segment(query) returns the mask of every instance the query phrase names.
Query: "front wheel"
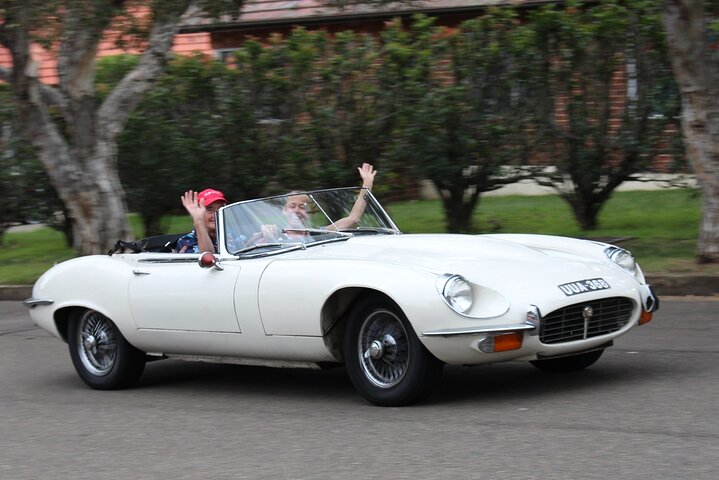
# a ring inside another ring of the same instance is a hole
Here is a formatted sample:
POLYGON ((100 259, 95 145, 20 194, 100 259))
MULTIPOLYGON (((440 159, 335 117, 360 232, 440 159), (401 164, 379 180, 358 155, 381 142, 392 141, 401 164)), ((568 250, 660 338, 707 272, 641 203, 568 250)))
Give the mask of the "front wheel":
POLYGON ((355 306, 350 314, 345 332, 344 345, 345 361, 349 377, 357 391, 370 402, 383 406, 398 406, 411 404, 428 396, 442 375, 443 363, 430 354, 418 339, 407 319, 397 306, 388 300, 372 297, 363 300, 355 306))
POLYGON ((582 370, 592 365, 600 358, 605 350, 601 349, 580 354, 550 359, 530 361, 531 364, 542 371, 551 372, 568 372, 582 370))
POLYGON ((105 390, 118 389, 129 387, 137 381, 143 372, 145 364, 145 355, 126 341, 115 324, 107 317, 94 310, 75 311, 70 317, 68 335, 69 352, 74 366, 82 380, 89 386, 95 389, 105 390))

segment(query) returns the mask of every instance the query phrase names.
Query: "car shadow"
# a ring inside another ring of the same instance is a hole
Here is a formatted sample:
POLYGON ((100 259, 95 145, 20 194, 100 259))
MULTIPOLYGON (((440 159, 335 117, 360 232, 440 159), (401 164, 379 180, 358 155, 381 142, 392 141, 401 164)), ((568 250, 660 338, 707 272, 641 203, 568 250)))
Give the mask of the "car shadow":
POLYGON ((160 388, 164 389, 212 391, 216 394, 228 393, 234 395, 257 395, 282 396, 286 398, 296 397, 341 398, 356 395, 343 367, 334 368, 323 370, 299 368, 279 368, 169 360, 163 360, 147 364, 145 371, 136 388, 145 390, 160 388))
MULTIPOLYGON (((595 365, 582 371, 557 374, 542 372, 526 362, 513 362, 473 367, 446 366, 443 376, 432 395, 420 405, 444 405, 467 402, 492 404, 497 402, 539 400, 559 394, 565 395, 611 387, 616 388, 648 381, 659 376, 664 377, 673 373, 647 359, 627 363, 626 358, 617 355, 602 359, 595 365)), ((283 369, 264 367, 165 360, 149 363, 137 387, 146 392, 160 388, 164 391, 170 390, 211 392, 215 395, 243 395, 326 400, 331 399, 368 404, 355 391, 343 367, 321 370, 287 368, 283 369)))

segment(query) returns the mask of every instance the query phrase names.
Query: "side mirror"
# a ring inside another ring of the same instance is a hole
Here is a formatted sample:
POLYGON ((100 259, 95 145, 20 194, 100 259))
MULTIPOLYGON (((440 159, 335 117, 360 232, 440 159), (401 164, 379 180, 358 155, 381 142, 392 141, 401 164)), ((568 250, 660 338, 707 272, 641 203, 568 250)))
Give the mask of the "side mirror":
POLYGON ((213 253, 209 252, 203 252, 198 259, 198 263, 200 267, 205 268, 211 268, 213 267, 220 271, 224 269, 219 265, 219 261, 213 253))

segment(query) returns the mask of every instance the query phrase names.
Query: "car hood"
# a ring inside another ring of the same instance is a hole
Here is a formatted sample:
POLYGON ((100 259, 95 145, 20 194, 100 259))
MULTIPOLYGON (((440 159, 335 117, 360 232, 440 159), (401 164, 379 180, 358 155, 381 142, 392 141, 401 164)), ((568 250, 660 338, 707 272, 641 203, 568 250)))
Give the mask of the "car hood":
POLYGON ((503 278, 515 286, 524 279, 533 282, 540 280, 550 282, 554 285, 584 279, 613 277, 625 280, 631 277, 610 262, 603 253, 606 244, 564 237, 537 235, 470 235, 448 234, 404 234, 400 235, 358 236, 346 241, 306 250, 309 255, 316 258, 368 261, 395 265, 405 268, 421 269, 436 274, 450 273, 462 274, 471 281, 479 283, 497 285, 504 283, 503 278))
POLYGON ((541 268, 556 266, 558 262, 605 263, 606 259, 596 254, 602 250, 595 244, 570 238, 533 235, 470 235, 448 234, 405 234, 401 235, 359 236, 352 238, 345 242, 334 244, 335 248, 319 249, 311 249, 313 253, 324 258, 339 257, 346 260, 364 260, 408 266, 412 265, 432 270, 445 270, 449 267, 477 263, 488 266, 498 263, 505 265, 507 262, 520 263, 541 268), (598 258, 587 257, 590 252, 598 258))

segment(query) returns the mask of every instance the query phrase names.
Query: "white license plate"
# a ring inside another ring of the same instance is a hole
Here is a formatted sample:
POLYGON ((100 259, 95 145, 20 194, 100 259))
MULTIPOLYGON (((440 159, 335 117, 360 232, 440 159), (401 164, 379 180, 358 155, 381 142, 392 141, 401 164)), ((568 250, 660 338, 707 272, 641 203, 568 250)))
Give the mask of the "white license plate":
POLYGON ((595 278, 593 279, 587 279, 558 285, 558 288, 567 296, 569 296, 601 290, 609 289, 612 287, 603 278, 595 278))

